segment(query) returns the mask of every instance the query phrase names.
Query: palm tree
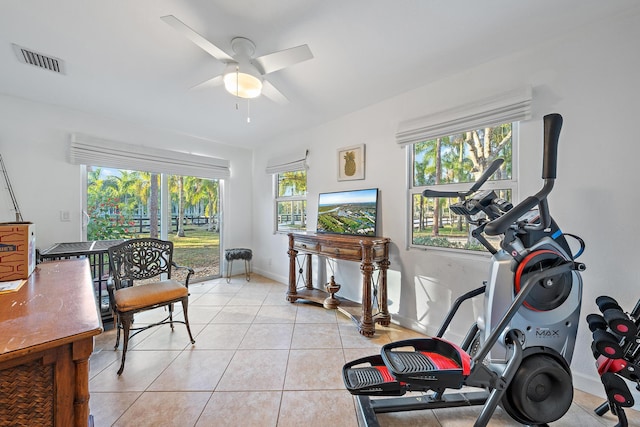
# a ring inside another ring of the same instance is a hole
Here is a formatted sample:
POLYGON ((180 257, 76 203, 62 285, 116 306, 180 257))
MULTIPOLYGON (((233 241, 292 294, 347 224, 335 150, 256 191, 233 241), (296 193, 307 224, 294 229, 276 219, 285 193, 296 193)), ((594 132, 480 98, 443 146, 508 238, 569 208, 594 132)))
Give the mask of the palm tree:
MULTIPOLYGON (((473 164, 472 171, 477 179, 487 167, 507 149, 511 149, 512 124, 508 123, 491 128, 489 127, 479 130, 466 132, 465 137, 465 142, 469 149, 469 158, 473 164)), ((505 158, 507 164, 505 168, 511 168, 511 157, 505 158)))
POLYGON ((123 201, 126 197, 121 196, 125 191, 123 185, 125 181, 118 176, 107 174, 103 168, 90 168, 88 169, 87 184, 87 214, 89 217, 89 222, 87 226, 87 238, 90 240, 101 240, 106 239, 121 238, 129 233, 128 226, 123 210, 126 210, 123 201))
POLYGON ((306 171, 301 170, 299 171, 285 172, 278 175, 279 196, 287 196, 302 195, 306 193, 307 187, 306 171))
MULTIPOLYGON (((432 185, 434 180, 433 181, 434 161, 433 163, 434 154, 433 147, 429 140, 424 142, 416 143, 414 146, 414 185, 419 186, 432 185)), ((425 204, 428 200, 420 194, 419 219, 418 227, 420 231, 427 229, 427 218, 425 204)))
POLYGON ((156 238, 159 236, 158 225, 159 222, 158 217, 158 199, 159 201, 158 192, 158 183, 159 175, 152 173, 150 176, 150 186, 149 209, 150 231, 150 237, 156 238))
POLYGON ((87 175, 87 208, 90 209, 93 207, 97 207, 101 198, 103 194, 104 181, 102 177, 102 168, 93 168, 89 167, 87 175))
POLYGON ((205 214, 208 218, 208 231, 216 231, 215 218, 218 212, 218 196, 219 184, 217 180, 191 177, 185 177, 185 188, 187 191, 187 202, 192 205, 196 205, 201 203, 205 203, 205 214))
POLYGON ((184 224, 185 198, 184 185, 184 176, 176 176, 176 182, 178 194, 178 230, 176 236, 179 237, 185 237, 184 224))
MULTIPOLYGON (((435 144, 435 180, 434 184, 436 185, 440 184, 441 180, 442 170, 442 138, 437 138, 435 144)), ((440 198, 435 198, 434 203, 433 225, 432 230, 432 236, 439 236, 439 230, 441 226, 441 209, 440 198)))
POLYGON ((139 184, 140 180, 140 173, 136 171, 119 170, 120 174, 116 179, 118 198, 120 202, 119 207, 122 213, 129 214, 134 211, 138 204, 138 200, 136 188, 139 184))
POLYGON ((144 207, 147 207, 147 215, 149 218, 149 236, 155 238, 159 237, 158 222, 158 181, 159 175, 154 173, 144 172, 140 172, 140 178, 138 182, 135 186, 136 194, 138 196, 142 212, 139 212, 141 220, 144 215, 144 207))

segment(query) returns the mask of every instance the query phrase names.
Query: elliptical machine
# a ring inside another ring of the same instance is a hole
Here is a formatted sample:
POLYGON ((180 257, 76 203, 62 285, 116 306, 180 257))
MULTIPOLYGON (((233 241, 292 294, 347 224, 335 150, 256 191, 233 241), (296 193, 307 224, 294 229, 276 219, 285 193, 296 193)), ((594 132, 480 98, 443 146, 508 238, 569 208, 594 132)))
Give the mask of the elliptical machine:
POLYGON ((384 345, 379 354, 351 361, 343 366, 343 378, 346 388, 357 397, 360 422, 369 426, 378 426, 376 413, 482 405, 482 410, 474 425, 486 426, 499 404, 516 421, 529 425, 543 425, 561 418, 569 409, 574 395, 570 367, 579 321, 582 291, 581 271, 585 270, 585 265, 574 261, 584 251, 584 242, 576 236, 564 234, 550 215, 547 199, 556 178, 557 146, 563 119, 558 113, 544 116, 543 188, 514 207, 497 196, 494 191, 479 191, 484 183, 503 163, 502 159, 496 160, 466 193, 425 190, 424 197, 458 197, 461 201, 451 206, 451 210, 467 219, 475 228, 471 234, 493 254, 488 278, 482 286, 463 295, 456 300, 435 337, 404 340, 384 345), (459 346, 444 339, 443 335, 463 302, 483 293, 484 297, 484 312, 471 327, 459 346), (575 237, 581 246, 578 253, 574 255, 564 236, 575 237), (499 250, 493 247, 484 235, 491 236, 503 235, 499 250), (408 392, 423 392, 427 395, 374 399, 369 396, 403 396, 408 392), (480 388, 480 391, 444 393, 448 389, 460 389, 465 386, 480 388))

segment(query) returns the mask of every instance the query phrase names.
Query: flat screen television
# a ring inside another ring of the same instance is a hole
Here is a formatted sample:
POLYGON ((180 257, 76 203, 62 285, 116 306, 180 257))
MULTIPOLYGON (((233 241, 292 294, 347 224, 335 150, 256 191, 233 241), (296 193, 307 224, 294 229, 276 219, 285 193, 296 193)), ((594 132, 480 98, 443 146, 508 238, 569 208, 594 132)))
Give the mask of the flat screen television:
POLYGON ((319 233, 328 233, 349 235, 370 236, 376 236, 377 228, 377 212, 378 188, 370 189, 324 193, 319 193, 317 231, 319 233))

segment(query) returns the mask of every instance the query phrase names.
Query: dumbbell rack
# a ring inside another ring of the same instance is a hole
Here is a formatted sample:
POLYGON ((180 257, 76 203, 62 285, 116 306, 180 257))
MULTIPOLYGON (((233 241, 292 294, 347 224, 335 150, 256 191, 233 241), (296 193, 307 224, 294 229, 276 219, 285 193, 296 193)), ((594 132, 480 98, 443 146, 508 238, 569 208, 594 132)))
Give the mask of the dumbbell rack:
POLYGON ((609 410, 619 418, 616 427, 627 427, 628 423, 623 408, 634 406, 634 399, 624 379, 636 382, 636 389, 640 392, 640 299, 631 313, 625 313, 616 300, 608 296, 600 296, 595 300, 601 314, 589 314, 586 319, 593 335, 592 350, 596 363, 608 400, 594 410, 597 415, 602 416, 609 410))

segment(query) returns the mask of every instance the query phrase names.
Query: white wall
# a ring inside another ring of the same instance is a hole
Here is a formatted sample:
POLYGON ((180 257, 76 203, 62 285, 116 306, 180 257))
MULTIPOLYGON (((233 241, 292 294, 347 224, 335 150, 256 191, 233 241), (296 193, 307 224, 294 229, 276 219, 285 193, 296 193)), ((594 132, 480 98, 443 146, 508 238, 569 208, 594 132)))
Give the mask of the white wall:
MULTIPOLYGON (((612 295, 629 311, 640 296, 638 274, 634 265, 637 261, 636 216, 640 209, 635 173, 640 155, 637 126, 640 115, 638 73, 640 66, 637 42, 640 38, 640 17, 636 14, 580 30, 564 38, 507 57, 490 60, 485 64, 354 113, 322 126, 278 139, 255 153, 254 202, 258 215, 254 215, 254 269, 286 283, 288 271, 287 236, 273 234, 273 189, 264 169, 267 159, 299 147, 310 148, 308 179, 308 224, 315 225, 318 192, 378 187, 381 195, 382 228, 380 234, 392 240, 390 290, 394 319, 405 325, 433 333, 452 299, 464 292, 481 285, 486 276, 487 258, 434 251, 407 250, 406 232, 407 204, 405 151, 395 146, 394 135, 399 122, 527 85, 534 88, 533 118, 520 126, 519 191, 521 199, 541 188, 542 116, 555 111, 564 116, 564 125, 560 139, 557 182, 550 199, 551 212, 564 231, 577 234, 587 242, 587 250, 580 260, 586 263, 582 317, 596 310, 594 298, 602 294, 612 295), (339 147, 366 143, 366 178, 362 181, 337 182, 336 151, 339 147)), ((595 393, 602 393, 590 349, 590 334, 583 319, 580 327, 573 364, 574 381, 577 387, 595 393)), ((357 264, 345 262, 338 265, 337 281, 343 285, 341 295, 358 297, 360 280, 357 264)), ((467 309, 452 327, 452 336, 463 336, 479 308, 477 303, 473 310, 467 309)))
MULTIPOLYGON (((222 233, 225 247, 240 246, 250 246, 252 238, 252 200, 251 196, 252 174, 252 156, 251 151, 188 136, 144 128, 133 124, 92 115, 54 106, 30 102, 17 98, 0 95, 0 150, 23 218, 36 224, 37 247, 44 250, 55 242, 81 241, 81 175, 79 166, 68 163, 68 147, 71 133, 78 132, 110 140, 200 154, 229 159, 231 167, 231 178, 225 180, 223 200, 224 218, 222 233), (60 222, 60 211, 70 211, 70 222, 60 222)), ((8 193, 4 188, 4 179, 1 179, 0 200, 0 221, 15 221, 15 214, 8 193)))

